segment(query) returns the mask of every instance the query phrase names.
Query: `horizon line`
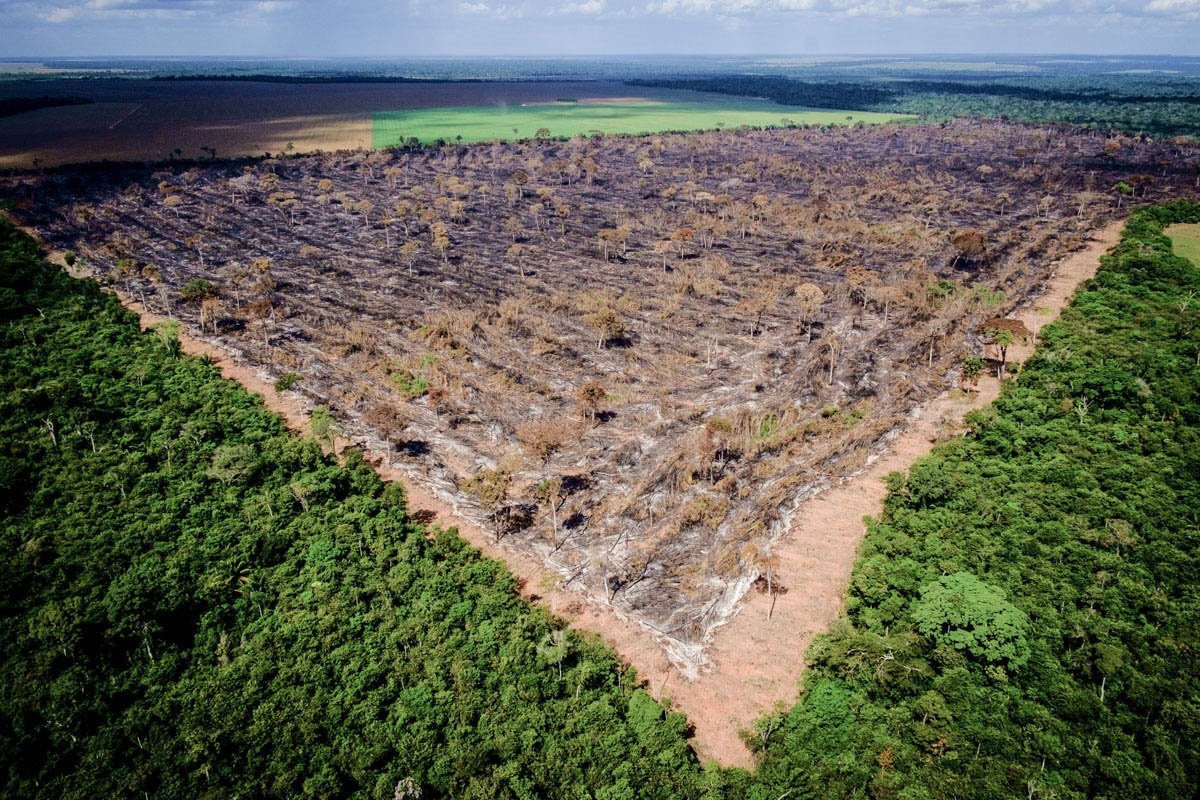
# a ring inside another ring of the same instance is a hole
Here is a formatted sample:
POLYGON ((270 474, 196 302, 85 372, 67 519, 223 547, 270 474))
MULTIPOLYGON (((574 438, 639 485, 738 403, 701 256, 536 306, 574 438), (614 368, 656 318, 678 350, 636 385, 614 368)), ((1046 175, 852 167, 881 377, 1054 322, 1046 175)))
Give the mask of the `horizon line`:
POLYGON ((121 59, 169 60, 190 59, 335 60, 415 60, 426 59, 571 60, 661 58, 705 59, 710 58, 760 58, 777 57, 823 59, 840 58, 906 58, 924 56, 934 56, 946 58, 976 57, 998 57, 1011 58, 1050 57, 1155 58, 1200 59, 1200 53, 1025 51, 923 51, 767 52, 759 52, 673 52, 582 53, 578 54, 551 53, 515 54, 494 53, 392 54, 351 55, 347 54, 320 55, 244 53, 232 54, 199 53, 177 54, 142 54, 134 53, 112 54, 54 55, 23 54, 19 55, 0 55, 0 62, 20 62, 34 60, 77 61, 82 60, 121 59))

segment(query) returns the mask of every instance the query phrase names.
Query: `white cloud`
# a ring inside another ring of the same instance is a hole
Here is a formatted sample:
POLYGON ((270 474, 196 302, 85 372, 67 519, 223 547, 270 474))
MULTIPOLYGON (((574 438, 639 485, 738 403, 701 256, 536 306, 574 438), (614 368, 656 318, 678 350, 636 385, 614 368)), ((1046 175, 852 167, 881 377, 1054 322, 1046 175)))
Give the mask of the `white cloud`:
POLYGON ((1194 14, 1200 11, 1200 0, 1152 0, 1145 7, 1145 12, 1156 14, 1194 14))
MULTIPOLYGON (((206 12, 219 12, 217 0, 172 0, 168 2, 161 0, 87 0, 68 5, 46 7, 38 11, 39 18, 51 23, 62 23, 80 20, 131 19, 165 19, 194 17, 206 12)), ((254 5, 282 7, 291 0, 261 0, 254 5)), ((235 8, 245 8, 245 3, 239 3, 235 8)))
POLYGON ((604 12, 607 4, 607 0, 582 0, 579 2, 569 2, 557 9, 557 13, 572 14, 580 14, 595 15, 604 12))
MULTIPOLYGON (((406 0, 407 13, 422 16, 443 11, 448 5, 457 15, 491 17, 500 19, 578 15, 611 19, 644 16, 707 16, 727 21, 740 18, 744 20, 815 16, 833 20, 850 18, 931 17, 975 16, 984 18, 1060 17, 1084 23, 1103 15, 1127 18, 1148 18, 1193 20, 1200 16, 1200 0, 454 0, 453 4, 432 0, 406 0)), ((246 12, 268 14, 308 2, 319 6, 317 0, 31 0, 0 0, 0 9, 27 6, 42 20, 54 22, 111 17, 143 17, 162 18, 204 15, 215 17, 246 12)), ((339 5, 348 8, 368 5, 362 0, 343 0, 339 5)))
POLYGON ((865 17, 954 15, 968 14, 994 17, 1036 15, 1051 15, 1069 17, 1100 14, 1139 16, 1150 14, 1189 17, 1200 13, 1200 0, 1077 0, 651 0, 642 7, 646 13, 664 15, 709 15, 732 16, 759 15, 774 13, 814 13, 828 16, 865 17))
MULTIPOLYGON (((429 28, 457 19, 456 25, 493 23, 516 20, 555 20, 615 30, 633 20, 644 20, 646 26, 662 25, 665 18, 687 18, 696 26, 710 25, 721 32, 711 43, 713 51, 721 51, 726 31, 743 30, 739 42, 753 42, 752 34, 778 45, 786 28, 810 36, 822 25, 840 29, 834 39, 853 39, 857 28, 873 24, 898 25, 928 24, 932 29, 981 30, 993 24, 1043 34, 1036 42, 1044 48, 1047 29, 1071 29, 1062 46, 1086 49, 1089 38, 1099 27, 1128 26, 1133 45, 1141 34, 1148 48, 1161 47, 1151 34, 1161 39, 1167 32, 1185 43, 1189 32, 1200 42, 1200 0, 448 0, 400 0, 391 4, 391 20, 420 20, 429 28)), ((287 10, 304 9, 316 17, 336 13, 353 19, 366 18, 381 0, 123 0, 0 0, 0 29, 33 24, 84 27, 111 21, 191 21, 224 24, 241 21, 265 26, 283 18, 287 10)), ((930 36, 921 41, 935 49, 956 47, 954 39, 930 36)), ((995 47, 1020 50, 1020 45, 1007 38, 995 47)), ((1179 52, 1193 52, 1196 45, 1177 46, 1179 52)), ((967 46, 980 47, 978 36, 967 46)))
POLYGON ((46 21, 55 24, 67 22, 75 18, 77 14, 77 10, 73 8, 64 8, 61 7, 48 10, 43 16, 46 21))

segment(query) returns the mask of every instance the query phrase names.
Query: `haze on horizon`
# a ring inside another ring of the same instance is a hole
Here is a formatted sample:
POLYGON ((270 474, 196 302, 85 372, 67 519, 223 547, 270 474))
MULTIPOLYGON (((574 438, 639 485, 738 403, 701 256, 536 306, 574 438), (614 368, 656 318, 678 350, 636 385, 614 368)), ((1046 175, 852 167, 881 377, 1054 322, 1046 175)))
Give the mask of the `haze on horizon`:
POLYGON ((1200 0, 773 0, 407 0, 390 5, 367 0, 0 0, 0 57, 141 56, 188 56, 361 57, 650 55, 922 53, 1056 53, 1200 55, 1200 0))

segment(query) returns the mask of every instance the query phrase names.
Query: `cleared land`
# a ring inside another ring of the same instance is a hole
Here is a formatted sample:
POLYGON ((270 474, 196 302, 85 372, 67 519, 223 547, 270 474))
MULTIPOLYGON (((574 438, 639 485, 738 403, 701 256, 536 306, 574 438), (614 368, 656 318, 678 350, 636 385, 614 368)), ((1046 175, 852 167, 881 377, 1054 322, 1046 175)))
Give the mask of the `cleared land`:
POLYGON ((728 98, 695 93, 628 87, 613 81, 323 84, 297 84, 244 81, 161 81, 104 77, 83 79, 0 80, 0 98, 77 94, 95 101, 94 105, 46 109, 0 119, 0 168, 24 168, 96 161, 132 161, 209 158, 214 151, 219 158, 280 153, 327 152, 370 148, 373 140, 373 114, 385 111, 455 107, 519 107, 524 103, 551 103, 565 97, 586 101, 626 95, 652 101, 696 102, 707 98, 728 104, 728 98))
POLYGON ((1200 266, 1200 224, 1181 224, 1168 227, 1165 232, 1172 239, 1174 252, 1179 255, 1189 259, 1200 266))
POLYGON ((467 143, 532 138, 541 131, 547 136, 562 138, 583 134, 641 134, 670 131, 692 131, 740 127, 785 127, 790 125, 877 124, 905 119, 904 115, 855 111, 821 110, 785 106, 761 102, 656 102, 638 98, 626 98, 593 102, 564 101, 540 104, 506 105, 381 112, 374 116, 372 147, 390 147, 406 143, 411 138, 427 143, 443 140, 467 143))
POLYGON ((1100 135, 1002 124, 955 123, 950 125, 726 132, 630 139, 585 139, 272 160, 171 169, 60 173, 10 182, 21 216, 37 221, 56 247, 78 251, 88 268, 274 376, 299 375, 298 397, 333 407, 349 436, 396 463, 504 545, 541 558, 565 585, 646 625, 687 675, 704 668, 704 644, 749 592, 803 594, 806 574, 782 571, 776 547, 801 502, 860 469, 890 441, 914 406, 954 384, 963 355, 983 348, 978 325, 1019 305, 1125 198, 1102 189, 1130 180, 1140 199, 1172 194, 1192 180, 1185 167, 1193 145, 1125 139, 1108 148, 1100 135))

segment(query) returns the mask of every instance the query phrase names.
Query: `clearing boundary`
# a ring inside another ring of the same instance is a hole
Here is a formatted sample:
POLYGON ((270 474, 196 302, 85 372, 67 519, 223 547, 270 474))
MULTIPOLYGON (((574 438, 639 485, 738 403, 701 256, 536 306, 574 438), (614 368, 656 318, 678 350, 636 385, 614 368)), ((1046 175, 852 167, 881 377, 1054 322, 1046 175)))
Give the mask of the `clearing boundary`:
MULTIPOLYGON (((754 759, 738 734, 760 716, 795 701, 808 645, 844 612, 845 591, 865 530, 864 517, 879 514, 887 491, 883 479, 891 472, 905 470, 956 429, 966 412, 987 406, 999 396, 999 384, 994 378, 984 378, 975 393, 949 392, 914 410, 905 429, 865 469, 804 503, 774 550, 779 558, 778 572, 789 591, 773 596, 749 592, 731 621, 713 633, 704 648, 711 664, 692 682, 668 662, 658 636, 606 605, 561 587, 559 579, 534 558, 497 543, 491 535, 461 517, 450 498, 439 497, 400 468, 386 465, 377 453, 377 470, 383 479, 402 483, 407 493, 410 513, 426 521, 457 528, 461 536, 488 557, 499 558, 523 583, 526 598, 547 608, 580 630, 596 633, 646 680, 653 695, 686 715, 696 731, 692 744, 700 758, 729 766, 751 766, 754 759), (787 576, 805 576, 803 583, 787 576)), ((1080 284, 1096 274, 1100 257, 1120 240, 1123 218, 1095 232, 1088 245, 1060 262, 1040 293, 1016 315, 1035 334, 1057 318, 1080 284)), ((179 337, 185 353, 210 356, 224 375, 257 394, 297 432, 309 431, 309 406, 297 395, 276 391, 271 377, 239 362, 230 350, 182 330, 179 337)), ((116 292, 124 305, 139 316, 144 328, 164 320, 121 292, 116 292)), ((1026 346, 1016 343, 1009 349, 1009 361, 1022 362, 1033 352, 1033 342, 1026 346)), ((68 270, 61 252, 50 252, 46 258, 68 270)), ((41 243, 36 231, 9 219, 41 243)), ((337 441, 339 450, 352 442, 337 441)))

